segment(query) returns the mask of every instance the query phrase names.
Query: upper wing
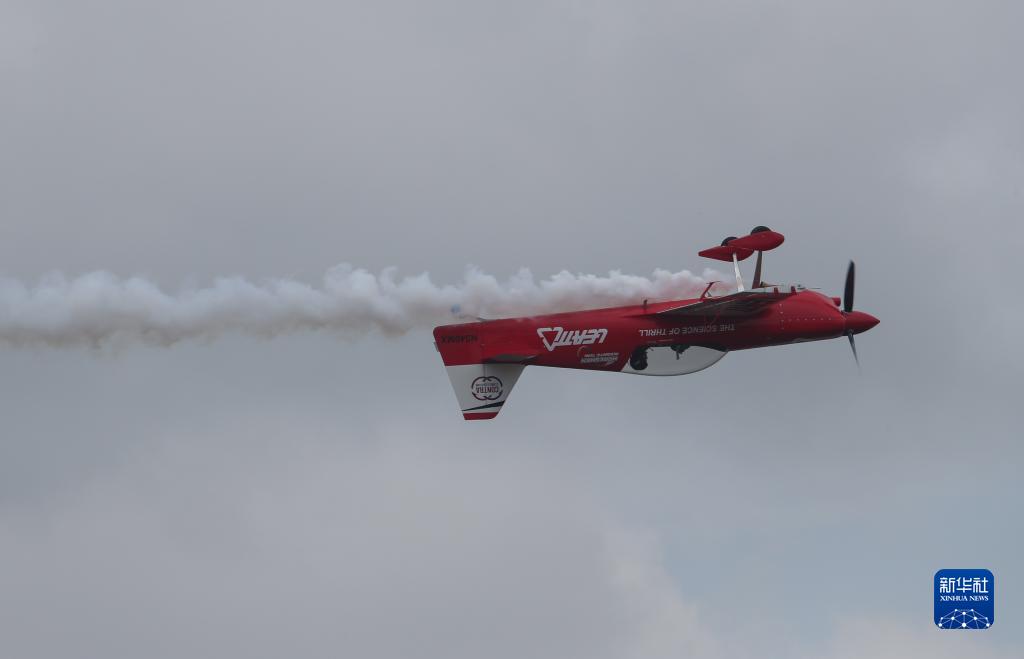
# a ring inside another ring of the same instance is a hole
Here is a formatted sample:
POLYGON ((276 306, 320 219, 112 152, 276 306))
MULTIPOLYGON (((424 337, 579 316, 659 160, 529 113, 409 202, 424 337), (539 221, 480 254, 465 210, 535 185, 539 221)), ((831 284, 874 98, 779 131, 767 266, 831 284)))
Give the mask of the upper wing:
POLYGON ((765 227, 759 225, 750 234, 739 238, 733 237, 726 238, 721 245, 700 251, 699 256, 730 262, 735 258, 739 261, 745 260, 755 252, 760 252, 774 249, 784 242, 784 236, 765 227))
POLYGON ((768 306, 790 296, 792 292, 780 292, 774 291, 746 291, 716 298, 709 298, 677 307, 657 312, 652 315, 720 318, 735 318, 755 316, 768 306))

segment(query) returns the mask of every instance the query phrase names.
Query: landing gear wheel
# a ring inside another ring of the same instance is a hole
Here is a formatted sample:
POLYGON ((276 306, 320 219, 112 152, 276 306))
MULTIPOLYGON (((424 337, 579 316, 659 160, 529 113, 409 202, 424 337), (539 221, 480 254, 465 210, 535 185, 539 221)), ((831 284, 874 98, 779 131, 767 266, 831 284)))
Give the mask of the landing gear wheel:
POLYGON ((736 237, 735 236, 731 236, 726 238, 721 242, 721 246, 725 246, 731 241, 736 239, 736 237))
POLYGON ((751 234, 754 234, 762 232, 770 231, 771 230, 767 227, 762 225, 759 225, 752 229, 751 234))
POLYGON ((641 346, 634 350, 629 361, 631 368, 637 371, 644 371, 648 366, 648 361, 647 356, 648 346, 641 346))

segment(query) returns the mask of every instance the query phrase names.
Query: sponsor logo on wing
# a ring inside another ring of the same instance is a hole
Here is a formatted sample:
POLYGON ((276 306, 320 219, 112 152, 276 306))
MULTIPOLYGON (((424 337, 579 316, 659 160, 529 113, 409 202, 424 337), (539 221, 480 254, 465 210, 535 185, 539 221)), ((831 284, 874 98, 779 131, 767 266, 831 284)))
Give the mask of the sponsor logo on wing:
POLYGON ((498 377, 490 376, 482 376, 474 379, 471 385, 471 393, 477 400, 486 401, 496 400, 501 397, 503 390, 503 385, 501 381, 498 377))
POLYGON ((596 329, 566 330, 561 327, 546 327, 537 329, 538 334, 546 348, 551 351, 560 346, 569 346, 590 345, 604 342, 607 336, 608 330, 603 328, 596 329))

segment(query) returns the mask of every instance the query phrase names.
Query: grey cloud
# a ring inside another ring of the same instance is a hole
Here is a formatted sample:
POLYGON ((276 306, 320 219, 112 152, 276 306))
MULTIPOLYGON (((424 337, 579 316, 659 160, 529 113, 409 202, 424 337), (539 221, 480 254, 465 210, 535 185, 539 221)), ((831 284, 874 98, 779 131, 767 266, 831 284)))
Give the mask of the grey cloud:
POLYGON ((1018 4, 964 3, 436 2, 244 4, 226 0, 212 3, 6 3, 0 11, 1 272, 24 282, 58 269, 71 277, 96 270, 148 278, 167 291, 228 276, 316 281, 332 263, 430 273, 436 285, 456 283, 469 263, 502 279, 526 266, 535 274, 699 269, 696 251, 760 223, 784 232, 788 242, 767 261, 768 275, 839 291, 847 258, 859 262, 857 305, 883 321, 859 342, 864 374, 858 377, 845 345, 835 342, 732 354, 706 373, 668 380, 529 369, 497 423, 464 424, 427 333, 347 344, 316 333, 266 342, 232 335, 162 351, 130 346, 117 354, 0 350, 0 547, 18 560, 1 568, 8 637, 29 655, 194 653, 249 654, 293 640, 301 652, 393 656, 410 650, 393 628, 417 630, 433 654, 479 656, 486 636, 519 653, 763 656, 939 655, 963 648, 997 657, 1019 654, 1020 497, 1017 396, 1023 365, 1015 306, 1024 162, 1018 4), (936 636, 930 625, 930 578, 936 568, 984 564, 1003 583, 995 625, 983 637, 936 636), (378 561, 375 582, 339 556, 378 561), (614 583, 632 563, 642 575, 634 592, 614 583), (445 581, 416 559, 418 552, 447 569, 445 581), (41 644, 34 630, 69 629, 41 644), (623 528, 625 550, 607 539, 623 528))

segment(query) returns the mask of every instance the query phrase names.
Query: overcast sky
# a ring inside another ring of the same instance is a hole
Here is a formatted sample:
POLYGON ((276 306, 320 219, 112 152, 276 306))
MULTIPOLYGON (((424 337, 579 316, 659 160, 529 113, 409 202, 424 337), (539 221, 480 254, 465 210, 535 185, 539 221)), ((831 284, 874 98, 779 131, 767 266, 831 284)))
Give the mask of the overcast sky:
POLYGON ((857 306, 883 322, 859 339, 860 377, 844 340, 734 353, 707 372, 667 379, 528 368, 496 422, 464 423, 428 331, 351 342, 315 332, 267 341, 235 336, 165 348, 0 350, 0 649, 11 657, 337 657, 554 658, 759 657, 1019 657, 1024 651, 1024 531, 1020 411, 1024 181, 1023 5, 1016 2, 652 2, 580 1, 178 2, 2 0, 0 9, 0 274, 31 283, 50 272, 146 275, 169 289, 222 275, 318 277, 339 261, 456 281, 469 263, 503 278, 525 265, 535 273, 703 269, 697 251, 763 223, 787 235, 786 245, 767 256, 766 275, 839 293, 848 259, 858 262, 857 306), (940 633, 932 624, 932 574, 958 566, 991 568, 998 583, 995 625, 985 633, 940 633))

